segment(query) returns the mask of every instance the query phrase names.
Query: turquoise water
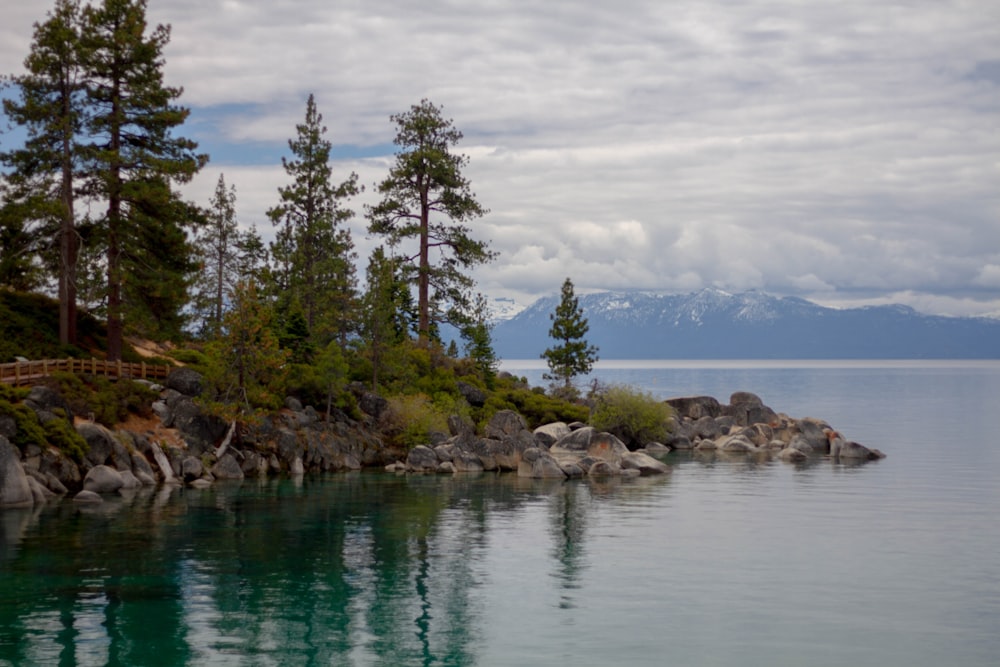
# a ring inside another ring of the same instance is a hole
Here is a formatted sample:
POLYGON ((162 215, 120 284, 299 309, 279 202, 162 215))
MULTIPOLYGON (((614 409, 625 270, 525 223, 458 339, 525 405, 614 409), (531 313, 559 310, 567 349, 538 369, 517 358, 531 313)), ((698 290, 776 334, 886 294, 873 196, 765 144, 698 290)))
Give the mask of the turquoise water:
MULTIPOLYGON (((671 454, 672 476, 622 482, 534 482, 509 475, 399 476, 376 472, 214 486, 210 490, 162 489, 86 508, 63 502, 38 510, 0 512, 0 665, 872 665, 996 665, 1000 647, 1000 462, 993 423, 1000 403, 1000 363, 620 363, 596 371, 602 379, 642 385, 658 395, 711 394, 725 400, 733 390, 753 390, 778 411, 824 418, 850 438, 884 450, 889 458, 854 468, 823 461, 803 466, 743 459, 705 459, 671 454)), ((541 378, 538 365, 507 363, 517 375, 541 378)))

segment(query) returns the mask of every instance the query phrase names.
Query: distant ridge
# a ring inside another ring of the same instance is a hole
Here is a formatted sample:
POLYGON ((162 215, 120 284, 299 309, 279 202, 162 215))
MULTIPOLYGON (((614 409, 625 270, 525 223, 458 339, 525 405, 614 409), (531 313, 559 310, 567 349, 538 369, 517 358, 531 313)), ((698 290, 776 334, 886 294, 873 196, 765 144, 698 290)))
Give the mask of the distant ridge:
MULTIPOLYGON (((873 306, 845 309, 828 308, 797 297, 778 297, 754 290, 733 294, 713 288, 684 295, 669 295, 644 292, 608 292, 579 295, 579 302, 590 325, 588 341, 599 346, 601 359, 1000 359, 1000 319, 924 315, 904 305, 873 306)), ((559 298, 552 296, 541 299, 511 318, 497 322, 494 332, 494 348, 500 357, 508 359, 536 359, 552 342, 548 337, 550 318, 559 298)))

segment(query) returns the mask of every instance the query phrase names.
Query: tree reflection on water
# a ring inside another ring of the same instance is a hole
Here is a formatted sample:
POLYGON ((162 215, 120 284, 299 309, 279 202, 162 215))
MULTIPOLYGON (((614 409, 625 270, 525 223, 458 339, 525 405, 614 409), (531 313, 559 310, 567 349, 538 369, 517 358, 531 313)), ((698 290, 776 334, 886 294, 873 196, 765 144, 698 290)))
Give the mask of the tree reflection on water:
POLYGON ((84 507, 65 500, 40 509, 0 511, 0 663, 77 665, 302 664, 468 665, 477 662, 476 648, 490 615, 479 592, 492 576, 485 565, 492 522, 541 504, 548 519, 553 572, 561 591, 559 607, 573 609, 573 594, 586 567, 587 506, 610 491, 581 482, 557 483, 520 479, 513 475, 401 476, 367 472, 305 479, 217 484, 207 491, 164 487, 84 507))

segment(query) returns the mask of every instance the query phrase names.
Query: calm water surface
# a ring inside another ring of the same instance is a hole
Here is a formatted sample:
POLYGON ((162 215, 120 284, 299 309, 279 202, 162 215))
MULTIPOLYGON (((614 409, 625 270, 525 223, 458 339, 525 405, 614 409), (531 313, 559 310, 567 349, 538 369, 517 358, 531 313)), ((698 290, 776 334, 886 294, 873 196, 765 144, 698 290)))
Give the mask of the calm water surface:
MULTIPOLYGON (((83 509, 65 501, 35 511, 0 511, 0 665, 832 665, 997 665, 1000 661, 1000 464, 994 424, 1000 403, 1000 363, 614 362, 594 372, 602 380, 640 385, 658 395, 711 394, 724 401, 734 390, 754 390, 774 409, 796 416, 821 416, 849 437, 887 452, 886 460, 851 468, 824 460, 801 466, 745 458, 704 460, 672 454, 673 475, 625 482, 540 483, 508 475, 396 476, 379 472, 217 486, 209 490, 161 489, 83 509)), ((505 368, 541 384, 541 365, 508 361, 505 368)))

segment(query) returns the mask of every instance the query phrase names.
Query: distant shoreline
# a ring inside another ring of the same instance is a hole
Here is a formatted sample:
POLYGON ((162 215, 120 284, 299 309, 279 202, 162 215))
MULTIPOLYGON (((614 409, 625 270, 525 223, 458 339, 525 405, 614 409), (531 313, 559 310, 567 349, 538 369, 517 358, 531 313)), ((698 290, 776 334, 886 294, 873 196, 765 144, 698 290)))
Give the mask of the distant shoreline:
MULTIPOLYGON (((635 369, 652 368, 656 369, 713 368, 924 368, 979 368, 983 367, 1000 368, 1000 359, 951 358, 931 359, 754 359, 600 359, 594 366, 595 371, 606 369, 635 369)), ((541 359, 500 359, 500 370, 511 372, 515 370, 547 370, 546 362, 541 359)))

